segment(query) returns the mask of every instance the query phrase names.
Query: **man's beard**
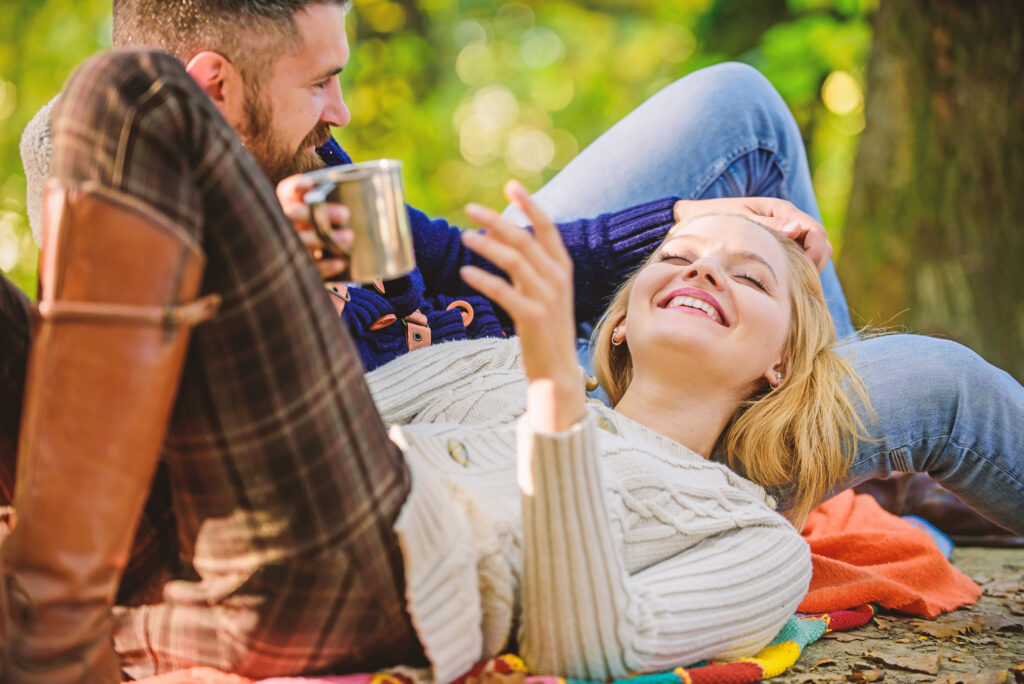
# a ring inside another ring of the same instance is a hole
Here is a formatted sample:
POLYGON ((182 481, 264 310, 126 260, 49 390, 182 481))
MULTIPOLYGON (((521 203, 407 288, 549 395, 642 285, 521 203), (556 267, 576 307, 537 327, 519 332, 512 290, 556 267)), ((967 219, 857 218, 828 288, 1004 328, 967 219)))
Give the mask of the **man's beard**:
POLYGON ((292 175, 322 168, 326 165, 315 152, 311 153, 305 152, 310 146, 319 147, 328 141, 331 136, 329 125, 325 123, 319 123, 303 140, 296 149, 289 149, 283 144, 278 142, 273 132, 271 108, 259 95, 256 91, 246 84, 246 101, 244 107, 244 120, 238 132, 243 144, 251 153, 266 175, 275 186, 283 179, 292 175))

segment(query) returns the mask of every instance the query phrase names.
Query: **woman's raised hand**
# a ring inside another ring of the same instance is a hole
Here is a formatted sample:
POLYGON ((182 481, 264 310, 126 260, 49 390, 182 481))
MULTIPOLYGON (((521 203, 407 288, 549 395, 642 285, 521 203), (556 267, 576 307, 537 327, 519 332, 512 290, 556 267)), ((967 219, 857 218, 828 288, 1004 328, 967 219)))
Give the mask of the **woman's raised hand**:
POLYGON ((562 431, 580 421, 585 413, 585 399, 580 368, 576 359, 573 278, 573 264, 556 227, 535 204, 521 184, 511 180, 505 187, 505 194, 532 222, 533 234, 504 219, 494 211, 479 205, 466 206, 467 215, 486 230, 465 232, 462 237, 465 246, 506 272, 512 282, 474 266, 463 266, 459 273, 465 282, 501 306, 513 319, 521 342, 523 361, 529 384, 527 402, 529 419, 534 430, 562 431))

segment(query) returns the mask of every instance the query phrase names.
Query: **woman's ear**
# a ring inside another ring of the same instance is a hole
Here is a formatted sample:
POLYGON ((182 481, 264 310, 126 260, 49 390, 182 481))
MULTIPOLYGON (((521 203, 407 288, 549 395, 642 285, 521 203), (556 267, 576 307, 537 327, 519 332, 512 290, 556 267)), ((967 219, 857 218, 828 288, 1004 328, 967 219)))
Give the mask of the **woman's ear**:
POLYGON ((186 71, 209 96, 217 108, 232 127, 237 128, 241 122, 245 107, 245 90, 241 72, 222 54, 212 51, 201 51, 191 58, 185 67, 186 71))
POLYGON ((763 376, 772 389, 778 388, 784 380, 784 365, 781 360, 780 360, 764 372, 763 376))
POLYGON ((611 338, 611 343, 615 346, 622 344, 626 337, 626 329, 625 316, 617 325, 613 327, 611 338))

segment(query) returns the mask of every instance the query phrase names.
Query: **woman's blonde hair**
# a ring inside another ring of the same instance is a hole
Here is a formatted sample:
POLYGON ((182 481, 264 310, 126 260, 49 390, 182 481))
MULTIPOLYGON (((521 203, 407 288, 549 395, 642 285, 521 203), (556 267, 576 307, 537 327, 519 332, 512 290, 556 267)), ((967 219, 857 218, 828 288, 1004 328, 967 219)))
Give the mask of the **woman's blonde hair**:
MULTIPOLYGON (((854 395, 868 407, 867 396, 860 381, 845 360, 834 352, 835 334, 816 269, 797 243, 764 227, 782 246, 790 270, 791 329, 783 351, 782 382, 778 388, 766 387, 741 404, 720 437, 716 449, 724 449, 729 465, 762 486, 792 483, 793 506, 786 514, 799 530, 810 512, 841 479, 851 463, 857 440, 864 436, 864 427, 842 385, 845 379, 854 395)), ((597 377, 613 404, 618 404, 632 380, 632 361, 627 344, 612 345, 613 329, 625 320, 629 298, 638 273, 652 261, 657 252, 620 287, 594 332, 594 361, 597 377)))

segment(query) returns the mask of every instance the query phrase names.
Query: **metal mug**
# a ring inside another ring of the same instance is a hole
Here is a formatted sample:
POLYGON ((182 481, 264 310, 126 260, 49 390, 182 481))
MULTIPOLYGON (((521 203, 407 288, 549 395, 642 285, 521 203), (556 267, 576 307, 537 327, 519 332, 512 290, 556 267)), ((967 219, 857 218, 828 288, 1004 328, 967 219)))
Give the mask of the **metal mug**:
POLYGON ((327 168, 304 174, 315 185, 302 197, 311 209, 311 224, 328 253, 349 259, 348 279, 360 282, 395 279, 415 269, 415 259, 401 176, 401 161, 382 159, 327 168), (345 249, 332 238, 326 202, 344 204, 350 211, 348 226, 354 233, 352 247, 345 249))

